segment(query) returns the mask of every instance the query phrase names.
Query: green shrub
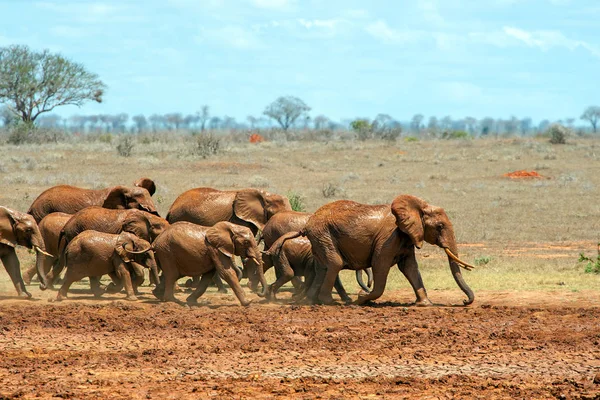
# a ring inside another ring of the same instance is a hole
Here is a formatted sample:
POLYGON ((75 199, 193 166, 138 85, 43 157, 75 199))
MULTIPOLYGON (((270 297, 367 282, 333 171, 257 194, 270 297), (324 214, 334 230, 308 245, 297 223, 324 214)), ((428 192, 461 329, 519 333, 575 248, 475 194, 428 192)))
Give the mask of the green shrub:
POLYGON ((468 139, 472 138, 470 134, 468 132, 460 130, 455 130, 457 131, 453 131, 447 132, 449 131, 444 131, 441 137, 444 139, 468 139))
POLYGON ((372 124, 366 119, 356 119, 350 123, 351 129, 357 134, 357 138, 362 141, 366 140, 372 137, 372 124))
POLYGON ((292 210, 299 212, 305 212, 306 208, 304 203, 304 199, 299 193, 292 191, 291 191, 287 193, 287 194, 292 210))
POLYGON ((195 154, 201 156, 202 158, 206 158, 212 155, 216 155, 220 149, 220 139, 210 134, 200 133, 202 134, 195 135, 196 139, 196 145, 195 154))
POLYGON ((491 262, 492 258, 488 256, 481 256, 474 259, 475 263, 475 264, 479 266, 489 264, 487 263, 491 262))
POLYGON ((552 124, 546 132, 547 136, 549 136, 549 140, 551 144, 566 144, 566 139, 569 133, 569 129, 559 124, 552 124))
POLYGON ((586 262, 585 270, 585 273, 589 273, 600 274, 600 243, 598 243, 597 251, 597 255, 595 259, 585 256, 585 254, 584 253, 580 253, 579 262, 586 262))
POLYGON ((416 137, 412 136, 408 136, 404 138, 404 141, 407 142, 417 142, 420 140, 416 137))
POLYGON ((125 157, 130 157, 132 153, 132 151, 135 145, 134 142, 133 138, 132 138, 128 136, 121 136, 116 147, 117 152, 120 156, 125 157))
POLYGON ((109 144, 111 143, 113 139, 113 135, 110 133, 103 133, 98 136, 98 141, 102 143, 106 143, 109 144))

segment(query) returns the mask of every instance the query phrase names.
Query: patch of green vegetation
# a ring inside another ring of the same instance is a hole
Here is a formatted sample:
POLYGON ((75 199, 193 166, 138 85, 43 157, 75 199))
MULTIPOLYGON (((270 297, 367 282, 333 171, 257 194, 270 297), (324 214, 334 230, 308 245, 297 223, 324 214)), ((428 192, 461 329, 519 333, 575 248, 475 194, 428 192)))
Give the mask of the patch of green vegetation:
POLYGON ((598 243, 597 255, 595 259, 593 258, 587 257, 584 253, 580 253, 579 262, 586 262, 585 269, 584 268, 585 273, 589 273, 600 274, 600 243, 598 243))
POLYGON ((407 142, 417 142, 420 140, 416 137, 412 136, 408 136, 404 138, 404 141, 407 142))
POLYGON ((286 193, 293 211, 304 212, 306 211, 306 207, 304 202, 304 198, 299 193, 292 191, 286 193))
POLYGON ((476 265, 481 266, 481 265, 485 265, 491 262, 492 258, 493 257, 485 256, 476 257, 474 261, 476 265))
POLYGON ((460 130, 457 130, 453 131, 444 131, 441 137, 444 139, 471 139, 472 137, 468 132, 460 130))

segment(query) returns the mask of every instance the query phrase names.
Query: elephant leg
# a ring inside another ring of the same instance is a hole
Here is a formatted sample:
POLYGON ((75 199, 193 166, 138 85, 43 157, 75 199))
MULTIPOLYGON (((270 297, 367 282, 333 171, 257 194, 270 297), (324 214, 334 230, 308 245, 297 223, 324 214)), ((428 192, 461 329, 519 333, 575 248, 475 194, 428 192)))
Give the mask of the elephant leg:
POLYGON ((334 286, 338 294, 343 302, 347 304, 351 303, 352 301, 345 289, 338 274, 336 278, 335 279, 334 286))
POLYGON ((219 256, 220 262, 216 267, 218 273, 221 278, 227 282, 240 302, 244 306, 248 306, 252 301, 247 300, 244 292, 237 277, 237 275, 235 271, 232 266, 233 262, 234 261, 224 255, 220 254, 219 256))
POLYGON ((95 276, 97 277, 89 277, 90 283, 90 287, 94 297, 98 298, 102 296, 105 292, 106 291, 101 288, 100 281, 100 277, 95 276))
POLYGON ((138 300, 134 292, 130 273, 124 263, 119 263, 116 269, 117 275, 122 282, 125 288, 126 294, 126 300, 130 300, 133 301, 138 300))
POLYGON ((175 287, 180 276, 178 271, 173 265, 169 265, 161 260, 160 264, 163 272, 161 282, 154 291, 156 295, 156 293, 160 293, 160 287, 164 282, 164 291, 162 299, 164 301, 172 301, 183 305, 183 302, 180 302, 174 295, 175 287))
POLYGON ((115 270, 115 272, 108 273, 112 281, 107 285, 102 285, 101 287, 106 293, 113 294, 121 292, 123 288, 123 281, 120 279, 115 270))
MULTIPOLYGON (((220 275, 215 274, 213 278, 213 282, 214 282, 217 288, 219 293, 223 293, 224 294, 228 293, 228 291, 224 284, 222 279, 221 279, 220 275)), ((237 273, 236 275, 236 280, 237 278, 237 273)))
POLYGON ((292 284, 294 288, 298 291, 302 290, 304 287, 304 283, 301 278, 302 277, 296 276, 294 276, 291 281, 292 284))
POLYGON ((212 281, 216 272, 215 268, 213 270, 203 274, 197 287, 194 292, 187 297, 186 302, 189 304, 196 304, 199 297, 203 295, 212 281))
POLYGON ((334 303, 332 296, 332 290, 339 273, 343 268, 343 259, 336 253, 331 255, 327 263, 323 263, 320 267, 317 268, 317 273, 315 279, 315 283, 318 284, 320 279, 323 274, 323 265, 327 266, 325 271, 324 278, 320 287, 318 298, 319 302, 326 305, 334 303))
POLYGON ((277 256, 272 256, 272 260, 275 267, 276 275, 277 279, 273 284, 269 285, 266 296, 268 301, 276 300, 276 294, 280 287, 294 278, 294 271, 290 264, 288 259, 283 251, 277 256))
MULTIPOLYGON (((56 301, 61 301, 67 298, 67 293, 71 285, 75 282, 85 277, 85 275, 74 272, 74 269, 68 268, 62 285, 57 294, 56 301)), ((91 284, 91 279, 90 282, 91 284)))
POLYGON ((197 288, 198 284, 199 284, 200 278, 199 276, 194 276, 190 278, 185 282, 184 286, 188 288, 197 288))
POLYGON ((64 258, 62 255, 57 262, 55 262, 52 268, 47 274, 46 278, 47 278, 48 287, 49 289, 53 289, 53 285, 58 282, 59 277, 64 268, 64 258))
POLYGON ((373 280, 374 280, 373 289, 370 293, 366 293, 363 295, 359 295, 358 299, 355 302, 355 304, 361 305, 367 302, 375 300, 380 297, 383 293, 385 289, 390 268, 390 266, 373 266, 374 275, 373 280))
POLYGON ((19 297, 31 298, 31 294, 27 291, 21 275, 20 264, 18 258, 14 249, 10 249, 8 253, 1 257, 2 262, 14 285, 19 297))
POLYGON ((428 306, 432 304, 427 295, 427 293, 423 283, 414 252, 410 253, 412 254, 406 256, 403 260, 398 263, 398 267, 410 283, 415 293, 416 297, 415 305, 420 306, 428 306))
POLYGON ((33 265, 33 266, 25 270, 22 274, 22 278, 24 282, 26 285, 30 285, 33 278, 33 277, 37 275, 37 269, 36 265, 33 265))

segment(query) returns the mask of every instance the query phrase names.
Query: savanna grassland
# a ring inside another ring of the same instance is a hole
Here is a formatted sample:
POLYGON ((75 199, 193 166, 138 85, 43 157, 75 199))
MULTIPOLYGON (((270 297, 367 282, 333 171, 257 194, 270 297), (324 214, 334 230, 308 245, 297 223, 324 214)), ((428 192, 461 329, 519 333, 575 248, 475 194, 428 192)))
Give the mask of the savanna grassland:
MULTIPOLYGON (((429 244, 416 252, 424 282, 436 306, 424 309, 409 306, 415 298, 405 278, 393 268, 385 295, 372 306, 296 306, 257 302, 244 310, 232 295, 220 295, 210 288, 196 309, 157 302, 145 287, 138 303, 123 303, 121 293, 96 300, 85 291, 87 284, 75 285, 69 301, 49 304, 56 292, 42 292, 30 285, 34 301, 13 300, 14 290, 5 271, 0 268, 0 398, 335 398, 600 398, 600 368, 600 275, 583 272, 586 266, 578 261, 581 251, 594 258, 600 235, 600 139, 572 138, 564 145, 552 145, 545 139, 505 139, 398 141, 267 142, 254 144, 225 141, 219 154, 203 159, 194 153, 195 140, 138 140, 130 157, 118 156, 114 143, 64 143, 44 145, 2 146, 0 204, 25 211, 38 194, 50 186, 63 183, 92 188, 131 183, 145 175, 157 182, 155 200, 162 216, 177 196, 187 189, 204 186, 226 189, 253 187, 283 194, 299 194, 307 212, 338 198, 372 204, 389 203, 399 193, 413 194, 445 209, 453 223, 463 260, 477 265, 477 270, 462 273, 477 297, 473 305, 466 308, 449 306, 460 303, 463 296, 451 277, 443 251, 429 244), (543 178, 509 179, 502 174, 523 169, 537 171, 543 178)), ((351 295, 358 291, 351 272, 343 271, 343 278, 351 295)), ((22 269, 34 262, 34 254, 19 248, 22 269)))

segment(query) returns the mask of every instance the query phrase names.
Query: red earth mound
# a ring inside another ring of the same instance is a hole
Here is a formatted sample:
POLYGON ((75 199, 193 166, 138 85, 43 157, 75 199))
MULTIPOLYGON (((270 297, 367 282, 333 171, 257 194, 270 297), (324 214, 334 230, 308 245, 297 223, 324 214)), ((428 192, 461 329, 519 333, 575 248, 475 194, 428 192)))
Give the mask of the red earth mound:
POLYGON ((266 139, 262 136, 258 134, 252 134, 249 138, 249 142, 252 143, 258 143, 266 141, 264 140, 266 139))
POLYGON ((519 171, 510 172, 502 175, 511 179, 535 178, 546 178, 538 173, 538 172, 534 171, 518 170, 519 171))

